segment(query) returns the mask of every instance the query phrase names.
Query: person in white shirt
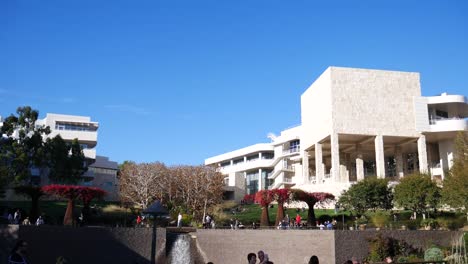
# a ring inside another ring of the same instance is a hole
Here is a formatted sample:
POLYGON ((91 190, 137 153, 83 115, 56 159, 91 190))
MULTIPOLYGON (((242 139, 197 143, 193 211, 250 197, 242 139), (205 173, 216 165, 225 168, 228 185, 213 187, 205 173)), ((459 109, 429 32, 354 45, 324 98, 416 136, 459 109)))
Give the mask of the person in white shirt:
POLYGON ((177 227, 181 227, 182 225, 182 215, 180 212, 178 215, 177 227))

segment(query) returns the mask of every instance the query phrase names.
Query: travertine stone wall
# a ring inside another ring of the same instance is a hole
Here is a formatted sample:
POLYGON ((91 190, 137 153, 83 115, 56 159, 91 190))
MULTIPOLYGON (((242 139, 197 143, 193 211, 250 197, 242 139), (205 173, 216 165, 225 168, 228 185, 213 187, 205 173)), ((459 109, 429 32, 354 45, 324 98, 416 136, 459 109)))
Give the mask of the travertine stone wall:
POLYGON ((256 253, 261 250, 268 254, 271 261, 280 264, 294 264, 307 263, 312 254, 320 257, 320 263, 334 263, 335 255, 334 231, 320 230, 197 230, 196 235, 196 239, 202 256, 204 256, 206 262, 211 261, 214 263, 234 264, 247 263, 247 256, 249 252, 256 253))
POLYGON ((333 130, 337 133, 369 135, 398 136, 407 136, 416 137, 418 134, 415 129, 415 121, 414 98, 421 96, 419 73, 349 68, 330 67, 333 130))

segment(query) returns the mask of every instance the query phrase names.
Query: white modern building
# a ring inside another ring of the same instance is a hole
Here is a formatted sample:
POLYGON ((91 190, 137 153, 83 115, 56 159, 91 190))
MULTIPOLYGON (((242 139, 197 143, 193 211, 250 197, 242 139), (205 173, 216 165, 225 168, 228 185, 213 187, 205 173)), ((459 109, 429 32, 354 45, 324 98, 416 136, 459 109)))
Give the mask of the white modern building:
MULTIPOLYGON (((47 113, 45 119, 38 119, 35 124, 37 126, 49 126, 51 133, 46 137, 52 138, 58 135, 62 137, 64 141, 70 143, 76 138, 81 146, 88 164, 88 170, 83 176, 90 180, 82 183, 89 186, 100 187, 108 192, 107 200, 118 200, 117 174, 118 170, 118 163, 111 161, 106 157, 96 155, 96 148, 98 141, 98 133, 99 123, 92 121, 90 117, 82 116, 70 115, 47 113)), ((49 184, 47 173, 33 168, 31 171, 33 183, 41 185, 49 184)), ((14 199, 16 198, 12 191, 7 191, 7 199, 14 199)), ((0 128, 2 125, 3 120, 0 116, 0 128)))
POLYGON ((76 138, 82 147, 85 157, 92 160, 96 159, 96 149, 98 132, 97 131, 99 126, 98 122, 93 122, 90 117, 69 115, 47 113, 45 119, 38 119, 36 122, 36 126, 49 126, 52 132, 47 136, 50 138, 60 135, 66 142, 70 142, 76 138))
POLYGON ((410 173, 418 171, 431 174, 434 180, 441 181, 452 165, 455 137, 458 131, 468 131, 468 105, 465 95, 448 95, 444 93, 438 96, 422 97, 421 92, 419 73, 335 67, 330 67, 301 95, 301 125, 283 131, 280 136, 271 138, 273 142, 254 145, 206 159, 204 164, 215 166, 226 176, 226 193, 228 199, 240 200, 243 196, 264 189, 293 187, 315 192, 330 192, 337 196, 352 184, 369 176, 396 179, 410 173))

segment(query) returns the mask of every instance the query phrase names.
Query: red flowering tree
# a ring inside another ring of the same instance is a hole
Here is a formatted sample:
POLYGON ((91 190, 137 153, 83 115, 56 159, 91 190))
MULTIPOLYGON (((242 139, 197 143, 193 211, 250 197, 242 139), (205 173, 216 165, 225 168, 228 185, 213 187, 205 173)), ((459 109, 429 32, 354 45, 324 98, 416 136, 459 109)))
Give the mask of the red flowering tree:
POLYGON ((295 200, 296 200, 305 202, 308 206, 308 214, 307 225, 310 226, 314 224, 316 220, 315 216, 314 207, 317 203, 323 203, 321 202, 331 201, 335 199, 334 195, 329 193, 321 192, 315 192, 311 193, 298 189, 293 189, 291 190, 294 201, 295 200))
POLYGON ((272 189, 271 191, 272 199, 278 203, 277 216, 276 214, 275 226, 276 226, 281 222, 284 217, 284 203, 288 201, 290 198, 291 194, 289 189, 282 188, 284 189, 272 189))
POLYGON ((255 199, 255 194, 248 194, 244 195, 244 196, 243 200, 245 204, 250 204, 254 203, 255 199))
POLYGON ((260 190, 262 191, 258 191, 255 195, 255 202, 260 204, 262 208, 262 213, 260 222, 260 226, 269 226, 270 221, 268 211, 268 207, 271 202, 272 202, 272 198, 271 191, 267 190, 260 190))
POLYGON ((68 185, 59 185, 53 184, 55 185, 50 185, 42 187, 42 189, 45 193, 67 199, 67 207, 64 218, 63 225, 73 225, 75 201, 78 199, 82 199, 87 201, 89 203, 94 198, 96 194, 101 194, 106 192, 98 188, 94 188, 82 186, 68 185))

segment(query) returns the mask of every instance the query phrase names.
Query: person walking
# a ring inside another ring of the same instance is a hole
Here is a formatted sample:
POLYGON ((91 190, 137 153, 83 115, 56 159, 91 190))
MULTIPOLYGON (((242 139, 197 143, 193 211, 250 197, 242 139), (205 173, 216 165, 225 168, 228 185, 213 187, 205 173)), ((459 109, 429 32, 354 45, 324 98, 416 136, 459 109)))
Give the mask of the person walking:
POLYGON ((177 227, 179 227, 179 229, 182 225, 182 218, 183 218, 181 213, 179 211, 177 223, 177 227))

